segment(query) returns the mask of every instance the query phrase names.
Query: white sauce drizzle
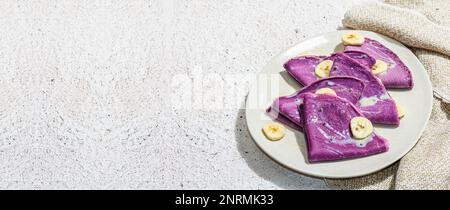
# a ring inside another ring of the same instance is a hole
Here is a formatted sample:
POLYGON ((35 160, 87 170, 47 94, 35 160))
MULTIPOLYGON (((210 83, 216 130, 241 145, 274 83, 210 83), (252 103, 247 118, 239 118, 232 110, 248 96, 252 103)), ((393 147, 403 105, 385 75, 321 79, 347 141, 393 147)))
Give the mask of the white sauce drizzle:
MULTIPOLYGON (((317 127, 318 130, 320 134, 328 140, 330 140, 330 142, 325 142, 328 143, 332 143, 340 145, 352 144, 356 146, 361 148, 365 147, 368 143, 372 141, 373 139, 374 134, 371 135, 363 139, 358 140, 351 138, 350 133, 344 130, 343 133, 340 132, 336 130, 331 126, 327 123, 325 123, 325 127, 329 129, 337 135, 345 139, 340 139, 338 140, 334 137, 329 135, 323 130, 319 127, 317 127)), ((313 115, 311 122, 315 123, 316 124, 323 124, 321 123, 317 123, 317 117, 313 115), (314 120, 313 118, 315 117, 316 117, 314 120)))
POLYGON ((362 107, 372 106, 376 104, 378 101, 383 100, 389 99, 391 97, 386 93, 383 94, 378 97, 379 96, 363 97, 359 100, 359 105, 362 107))
POLYGON ((375 105, 378 100, 377 96, 372 96, 370 97, 362 97, 359 101, 360 106, 362 107, 371 106, 375 105))

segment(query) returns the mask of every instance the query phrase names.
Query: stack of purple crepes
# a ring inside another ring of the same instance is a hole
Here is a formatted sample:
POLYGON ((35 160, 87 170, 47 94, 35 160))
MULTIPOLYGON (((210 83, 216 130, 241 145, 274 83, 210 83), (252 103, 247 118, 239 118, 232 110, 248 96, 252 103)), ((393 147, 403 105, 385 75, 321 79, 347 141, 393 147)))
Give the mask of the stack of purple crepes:
POLYGON ((376 40, 365 38, 362 45, 354 46, 346 46, 344 51, 335 53, 329 56, 300 56, 287 61, 284 66, 287 72, 304 87, 293 95, 280 97, 274 101, 267 111, 269 115, 280 122, 305 133, 308 147, 308 158, 310 162, 319 162, 360 157, 381 153, 388 150, 388 143, 384 138, 374 133, 363 140, 352 138, 349 126, 350 120, 354 117, 362 116, 377 124, 398 125, 400 122, 396 104, 385 88, 408 89, 413 87, 411 72, 395 53, 376 40), (319 78, 315 73, 316 68, 322 61, 332 61, 332 66, 329 72, 329 77, 319 78), (387 71, 380 74, 372 74, 372 68, 379 59, 387 64, 387 71), (335 95, 321 94, 314 94, 319 90, 325 88, 335 91, 335 95))

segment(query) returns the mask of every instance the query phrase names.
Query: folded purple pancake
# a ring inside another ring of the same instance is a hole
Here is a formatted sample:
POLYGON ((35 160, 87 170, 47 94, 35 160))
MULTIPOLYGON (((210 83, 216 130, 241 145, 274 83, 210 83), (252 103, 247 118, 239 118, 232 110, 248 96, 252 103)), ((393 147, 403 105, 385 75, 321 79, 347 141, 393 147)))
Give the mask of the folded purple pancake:
POLYGON ((367 67, 368 70, 370 70, 376 62, 376 59, 372 57, 366 53, 359 51, 344 51, 343 53, 348 56, 357 61, 362 65, 366 67, 367 67))
MULTIPOLYGON (((346 46, 344 51, 360 51, 365 53, 371 57, 376 60, 382 60, 388 64, 388 70, 385 72, 376 76, 382 81, 386 88, 404 88, 411 89, 413 86, 413 81, 411 73, 409 69, 393 51, 386 47, 378 41, 367 38, 365 38, 365 42, 360 46, 346 46)), ((349 55, 350 57, 354 58, 353 56, 349 55)))
POLYGON ((325 56, 301 56, 290 60, 284 64, 284 67, 291 76, 304 86, 306 86, 318 80, 317 76, 314 73, 315 67, 327 57, 325 56))
POLYGON ((303 103, 303 95, 307 93, 314 93, 318 90, 322 88, 329 88, 335 91, 337 96, 344 98, 355 104, 359 101, 362 95, 364 88, 364 84, 361 80, 351 77, 332 77, 320 80, 313 83, 308 86, 303 88, 294 94, 287 96, 280 97, 274 101, 271 107, 267 110, 270 116, 283 123, 289 125, 287 126, 294 127, 288 123, 293 123, 299 127, 303 127, 302 117, 299 113, 298 107, 303 103), (291 121, 286 123, 286 120, 291 121))
POLYGON ((357 105, 363 114, 374 123, 398 125, 400 122, 395 102, 387 92, 385 88, 381 83, 379 79, 374 76, 366 67, 343 53, 336 53, 327 58, 328 59, 333 61, 333 65, 330 72, 330 76, 348 76, 357 78, 363 81, 365 85, 362 95, 357 105))
POLYGON ((299 131, 303 131, 302 127, 294 123, 289 119, 281 114, 277 111, 273 109, 271 108, 273 107, 269 107, 266 111, 268 115, 277 121, 281 123, 294 129, 299 131))
POLYGON ((374 132, 366 138, 361 140, 353 139, 350 128, 350 122, 353 117, 363 116, 351 102, 345 99, 338 97, 324 94, 318 95, 308 93, 304 95, 304 103, 301 110, 304 117, 304 128, 308 150, 308 158, 311 163, 362 157, 384 152, 388 150, 388 143, 385 139, 374 132))
MULTIPOLYGON (((321 79, 315 75, 315 67, 321 62, 329 58, 325 56, 301 56, 303 57, 298 57, 290 60, 284 64, 284 66, 288 73, 302 85, 307 86, 316 81, 321 79)), ((370 56, 366 53, 359 51, 344 51, 343 53, 357 61, 362 65, 366 67, 370 71, 372 67, 375 63, 376 59, 370 56)))

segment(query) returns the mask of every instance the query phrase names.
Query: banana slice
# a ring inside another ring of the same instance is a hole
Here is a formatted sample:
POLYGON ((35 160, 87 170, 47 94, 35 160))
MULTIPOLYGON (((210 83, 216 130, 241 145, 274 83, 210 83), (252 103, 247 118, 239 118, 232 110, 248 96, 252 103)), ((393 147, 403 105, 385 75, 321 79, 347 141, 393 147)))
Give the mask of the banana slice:
POLYGON ((333 61, 329 60, 324 60, 326 61, 323 61, 316 66, 315 71, 316 76, 319 76, 317 77, 322 78, 329 77, 331 69, 333 65, 333 61))
POLYGON ((273 141, 277 141, 281 139, 285 136, 285 130, 284 126, 278 123, 277 123, 272 122, 267 124, 263 127, 263 131, 265 135, 268 139, 273 141))
POLYGON ((380 60, 376 60, 375 64, 372 67, 372 73, 375 75, 377 75, 387 71, 388 67, 388 66, 384 61, 380 60))
POLYGON ((346 45, 362 45, 364 43, 365 39, 362 35, 355 33, 347 33, 349 34, 344 34, 342 37, 343 44, 346 45))
POLYGON ((369 136, 373 131, 373 126, 371 122, 371 121, 366 118, 362 117, 355 117, 351 119, 350 125, 351 131, 354 138, 359 139, 363 139, 369 136))
POLYGON ((403 105, 402 107, 401 105, 397 103, 396 106, 399 117, 400 118, 404 117, 406 113, 404 107, 403 109, 403 105))
POLYGON ((315 93, 316 94, 328 94, 336 96, 336 92, 332 89, 330 88, 320 88, 322 89, 318 89, 315 93))

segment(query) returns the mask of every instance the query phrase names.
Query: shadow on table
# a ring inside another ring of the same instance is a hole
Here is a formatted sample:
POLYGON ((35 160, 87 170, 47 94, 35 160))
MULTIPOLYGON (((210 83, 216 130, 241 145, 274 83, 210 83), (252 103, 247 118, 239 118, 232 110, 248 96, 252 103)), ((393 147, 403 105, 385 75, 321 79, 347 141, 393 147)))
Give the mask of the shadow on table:
POLYGON ((305 176, 292 171, 283 167, 272 160, 260 150, 253 140, 248 130, 245 115, 245 103, 242 104, 239 110, 235 126, 235 138, 237 142, 237 147, 240 154, 245 160, 249 167, 259 176, 267 180, 284 189, 314 189, 319 188, 326 189, 326 185, 322 180, 305 176))

